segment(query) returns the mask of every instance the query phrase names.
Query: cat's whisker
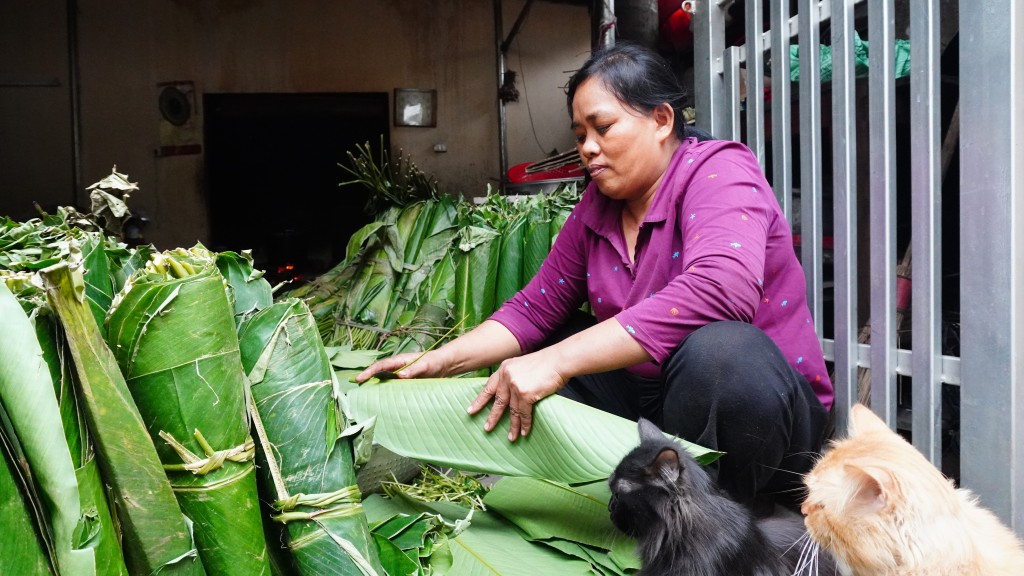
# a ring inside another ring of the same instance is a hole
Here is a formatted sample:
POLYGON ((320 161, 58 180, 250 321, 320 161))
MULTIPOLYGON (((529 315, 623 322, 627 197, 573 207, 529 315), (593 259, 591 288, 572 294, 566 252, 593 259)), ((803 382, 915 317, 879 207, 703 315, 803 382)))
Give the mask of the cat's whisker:
POLYGON ((802 542, 801 551, 795 571, 793 576, 797 576, 806 572, 809 575, 818 575, 820 549, 814 541, 806 533, 798 540, 802 542))

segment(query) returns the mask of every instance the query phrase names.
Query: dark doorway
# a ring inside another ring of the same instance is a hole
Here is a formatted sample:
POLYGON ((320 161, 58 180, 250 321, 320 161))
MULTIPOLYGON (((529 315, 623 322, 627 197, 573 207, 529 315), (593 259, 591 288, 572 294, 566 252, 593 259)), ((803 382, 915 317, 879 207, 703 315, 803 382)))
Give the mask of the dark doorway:
POLYGON ((338 186, 350 177, 338 164, 348 164, 347 151, 354 151, 356 144, 371 143, 370 150, 379 150, 382 137, 385 151, 389 143, 389 110, 387 93, 306 93, 302 94, 205 94, 204 99, 204 125, 206 188, 210 212, 212 250, 237 250, 252 249, 257 268, 265 270, 272 283, 289 278, 311 279, 342 260, 346 244, 352 233, 371 220, 363 210, 368 192, 360 186, 338 186))

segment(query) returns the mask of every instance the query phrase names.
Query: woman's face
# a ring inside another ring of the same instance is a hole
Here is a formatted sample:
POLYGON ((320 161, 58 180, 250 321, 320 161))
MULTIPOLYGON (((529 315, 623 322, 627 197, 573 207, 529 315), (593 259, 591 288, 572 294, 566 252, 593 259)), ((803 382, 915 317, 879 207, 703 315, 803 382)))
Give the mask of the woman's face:
POLYGON ((581 83, 574 95, 572 106, 572 128, 576 136, 576 145, 582 161, 601 192, 610 198, 629 202, 646 199, 654 193, 675 148, 664 145, 668 140, 674 138, 672 109, 666 105, 644 114, 624 104, 594 76, 581 83))

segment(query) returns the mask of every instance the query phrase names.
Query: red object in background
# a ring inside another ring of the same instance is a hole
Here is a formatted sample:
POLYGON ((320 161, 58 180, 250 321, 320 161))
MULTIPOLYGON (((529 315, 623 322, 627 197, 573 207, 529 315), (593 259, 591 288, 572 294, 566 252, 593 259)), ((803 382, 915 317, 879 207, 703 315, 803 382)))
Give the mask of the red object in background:
POLYGON ((682 9, 682 2, 678 0, 659 0, 658 4, 659 24, 659 36, 661 43, 675 50, 687 49, 693 46, 693 34, 691 28, 692 15, 682 9))
POLYGON ((508 181, 511 183, 522 183, 546 180, 577 178, 584 178, 584 167, 578 163, 562 166, 548 170, 533 172, 527 172, 527 168, 535 163, 528 162, 510 167, 507 174, 508 181))

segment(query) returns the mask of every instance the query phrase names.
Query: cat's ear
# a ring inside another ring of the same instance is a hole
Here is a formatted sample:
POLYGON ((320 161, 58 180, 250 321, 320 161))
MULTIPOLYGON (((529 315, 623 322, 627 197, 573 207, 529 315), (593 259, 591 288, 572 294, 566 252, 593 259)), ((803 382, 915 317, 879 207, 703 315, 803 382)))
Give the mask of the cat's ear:
POLYGON ((844 469, 847 481, 852 484, 848 486, 851 496, 849 500, 850 511, 859 514, 875 514, 887 507, 895 492, 896 488, 892 476, 882 469, 871 467, 866 467, 850 464, 845 464, 844 469))
POLYGON ((850 421, 850 436, 856 436, 864 433, 881 431, 892 432, 888 425, 869 408, 861 404, 856 404, 851 408, 850 421))
POLYGON ((646 419, 641 417, 638 421, 639 436, 641 441, 664 441, 665 437, 661 430, 653 423, 646 419))
POLYGON ((681 469, 680 457, 675 448, 665 448, 657 455, 648 470, 653 475, 659 476, 670 482, 674 482, 678 479, 681 469))

